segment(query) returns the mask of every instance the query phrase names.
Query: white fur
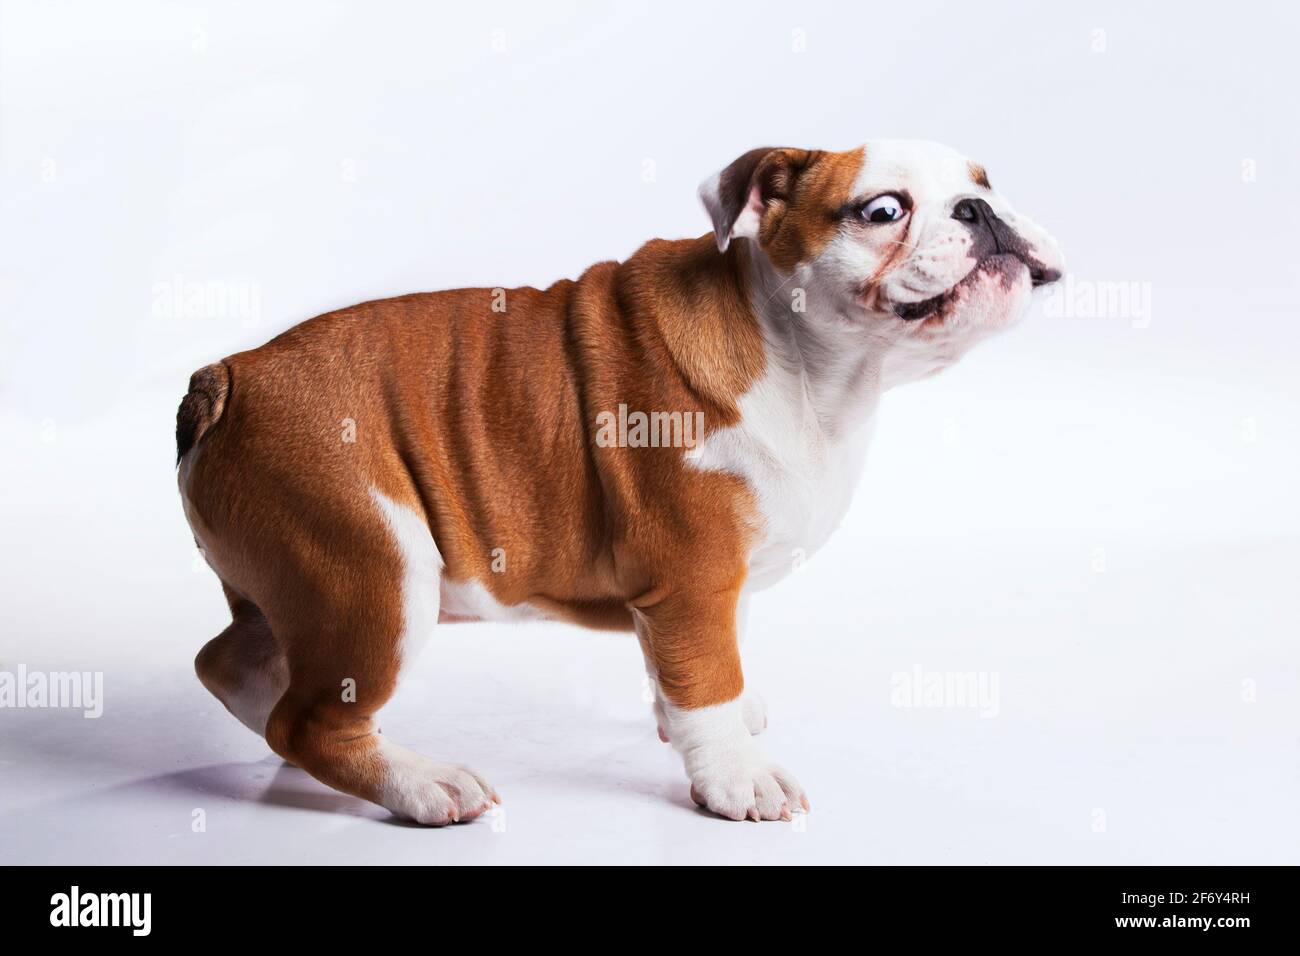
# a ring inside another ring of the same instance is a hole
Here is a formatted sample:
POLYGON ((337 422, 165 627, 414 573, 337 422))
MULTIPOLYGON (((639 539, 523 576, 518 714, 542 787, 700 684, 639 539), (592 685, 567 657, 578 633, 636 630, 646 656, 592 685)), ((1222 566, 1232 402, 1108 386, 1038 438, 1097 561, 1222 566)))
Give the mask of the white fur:
POLYGON ((827 430, 803 368, 789 366, 783 361, 770 361, 765 375, 740 399, 741 423, 713 433, 701 445, 690 463, 696 468, 724 470, 745 478, 756 498, 763 526, 760 542, 751 554, 747 590, 761 589, 784 577, 798 562, 824 544, 848 507, 863 461, 870 425, 869 411, 875 395, 867 384, 862 385, 862 414, 835 434, 827 430))
POLYGON ((403 578, 400 584, 403 610, 403 631, 400 643, 400 660, 403 666, 416 658, 437 625, 440 605, 440 581, 443 563, 428 526, 414 510, 393 500, 372 487, 371 495, 390 528, 403 561, 403 578))
POLYGON ((672 745, 681 755, 692 786, 693 797, 714 812, 732 819, 788 819, 792 811, 807 810, 807 801, 802 788, 794 777, 767 758, 746 727, 739 700, 688 711, 663 700, 660 709, 672 745))
POLYGON ((289 684, 287 666, 282 657, 270 663, 270 670, 251 666, 245 670, 243 683, 237 688, 226 689, 224 694, 217 694, 228 710, 242 723, 259 736, 265 737, 269 716, 283 695, 289 684))
MULTIPOLYGON (((441 825, 475 817, 488 809, 496 798, 492 788, 472 770, 457 764, 437 762, 380 736, 377 741, 384 770, 378 802, 395 814, 428 825, 441 825)), ((436 627, 440 609, 440 582, 443 563, 428 526, 416 512, 372 488, 371 495, 391 531, 403 563, 403 575, 400 583, 403 613, 403 629, 399 645, 399 663, 404 666, 414 660, 436 627)))
MULTIPOLYGON (((766 729, 768 723, 766 702, 762 696, 750 687, 746 686, 741 697, 743 721, 751 735, 757 735, 766 729)), ((736 624, 737 644, 742 648, 748 631, 750 602, 748 593, 742 593, 738 601, 736 616, 736 624)))
POLYGON ((394 502, 377 491, 371 492, 394 533, 405 559, 406 575, 403 587, 407 632, 403 639, 403 659, 413 658, 439 619, 439 614, 458 620, 516 622, 545 619, 545 614, 527 602, 512 606, 501 604, 479 580, 454 581, 442 574, 444 563, 427 526, 413 510, 394 502))
POLYGON ((498 799, 490 785, 472 770, 461 765, 435 761, 379 736, 379 755, 386 765, 378 802, 393 813, 422 824, 437 826, 470 819, 488 810, 498 799))
POLYGON ((505 605, 499 602, 481 582, 475 579, 453 581, 444 577, 441 586, 443 614, 450 618, 481 621, 517 622, 543 620, 547 618, 541 610, 526 602, 515 605, 505 605))

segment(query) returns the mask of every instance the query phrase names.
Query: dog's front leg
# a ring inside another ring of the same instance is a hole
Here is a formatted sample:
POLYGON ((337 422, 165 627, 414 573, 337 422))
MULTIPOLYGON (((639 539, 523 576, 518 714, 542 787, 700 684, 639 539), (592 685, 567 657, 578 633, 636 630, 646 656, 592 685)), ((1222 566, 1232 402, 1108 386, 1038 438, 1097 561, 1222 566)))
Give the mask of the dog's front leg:
MULTIPOLYGON (((641 635, 640 640, 647 676, 653 696, 652 701, 659 737, 665 743, 669 743, 664 708, 664 699, 659 687, 654 659, 645 638, 641 635)), ((747 685, 743 691, 741 701, 742 717, 749 732, 754 735, 763 732, 767 726, 766 703, 762 696, 747 685)), ((738 602, 736 617, 737 644, 742 647, 747 632, 749 603, 748 596, 742 594, 738 602)))
POLYGON ((752 736, 746 721, 742 698, 744 686, 737 641, 738 590, 674 592, 637 611, 637 630, 656 688, 656 714, 670 743, 683 757, 694 801, 729 819, 789 819, 791 811, 808 809, 807 797, 794 777, 770 760, 752 736))

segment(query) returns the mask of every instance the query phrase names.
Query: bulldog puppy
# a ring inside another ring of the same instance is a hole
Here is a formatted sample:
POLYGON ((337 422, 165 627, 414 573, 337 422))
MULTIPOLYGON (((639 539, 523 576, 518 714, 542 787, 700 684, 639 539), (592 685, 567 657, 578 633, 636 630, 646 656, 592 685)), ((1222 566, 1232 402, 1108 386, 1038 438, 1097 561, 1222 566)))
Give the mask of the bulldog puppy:
POLYGON ((694 800, 726 819, 778 820, 809 806, 803 788, 752 738, 767 722, 760 702, 745 695, 739 648, 746 597, 792 570, 792 555, 816 551, 843 517, 858 479, 877 401, 884 390, 932 374, 1023 314, 1034 288, 1059 279, 1063 262, 1054 241, 995 194, 983 169, 944 146, 917 142, 873 142, 845 153, 771 147, 747 152, 700 188, 714 232, 698 239, 648 242, 624 263, 604 262, 546 289, 460 289, 369 302, 308 320, 259 347, 195 372, 178 414, 179 488, 194 538, 225 588, 233 622, 200 651, 195 664, 202 684, 277 753, 326 784, 428 825, 468 820, 499 799, 479 773, 412 752, 379 733, 375 716, 439 622, 547 619, 636 633, 654 686, 660 734, 682 755, 694 800))

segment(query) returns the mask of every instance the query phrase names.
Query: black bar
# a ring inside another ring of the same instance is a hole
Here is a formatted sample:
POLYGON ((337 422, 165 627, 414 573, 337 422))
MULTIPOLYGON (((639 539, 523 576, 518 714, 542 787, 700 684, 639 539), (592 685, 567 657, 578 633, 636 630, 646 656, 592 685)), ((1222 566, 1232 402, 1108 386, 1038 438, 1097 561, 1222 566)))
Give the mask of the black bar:
POLYGON ((463 930, 487 933, 518 918, 539 918, 563 935, 620 913, 637 940, 658 923, 671 933, 685 916, 693 926, 706 920, 723 939, 727 928, 746 935, 773 921, 796 934, 809 925, 846 928, 863 941, 909 936, 926 945, 943 940, 975 942, 1122 939, 1183 943, 1202 938, 1228 944, 1296 937, 1297 870, 1279 867, 1210 867, 836 868, 836 872, 775 874, 757 869, 628 875, 627 879, 572 873, 539 880, 535 874, 474 876, 408 868, 181 868, 9 867, 0 912, 8 939, 77 933, 81 942, 155 940, 197 942, 205 946, 225 940, 247 944, 260 926, 278 927, 294 941, 364 939, 367 933, 420 936, 431 925, 455 919, 463 930), (70 922, 74 885, 82 916, 118 913, 118 926, 51 925, 70 922), (148 893, 148 933, 143 935, 144 898, 115 895, 148 893))

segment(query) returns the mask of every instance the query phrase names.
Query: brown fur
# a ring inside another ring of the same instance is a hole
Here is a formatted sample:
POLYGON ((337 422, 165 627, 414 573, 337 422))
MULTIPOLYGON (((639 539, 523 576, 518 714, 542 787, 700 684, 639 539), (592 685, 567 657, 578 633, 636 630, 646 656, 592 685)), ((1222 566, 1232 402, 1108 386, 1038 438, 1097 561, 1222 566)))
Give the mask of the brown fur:
POLYGON ((815 150, 765 147, 747 152, 732 163, 721 173, 718 186, 721 218, 725 231, 731 228, 755 191, 763 206, 758 240, 775 266, 785 271, 812 258, 838 229, 840 211, 862 166, 863 150, 834 153, 815 150))
POLYGON ((786 150, 781 173, 774 177, 774 201, 769 204, 763 217, 759 239, 774 264, 781 271, 791 271, 798 264, 814 257, 839 228, 839 211, 850 197, 851 188, 862 166, 864 154, 859 150, 840 153, 828 153, 820 151, 786 150))
MULTIPOLYGON (((738 421, 737 398, 764 372, 764 347, 745 284, 747 243, 719 254, 710 236, 694 240, 650 242, 624 263, 600 263, 574 281, 505 291, 503 312, 493 310, 494 290, 472 289, 409 295, 357 305, 304 322, 262 346, 197 372, 177 417, 183 493, 194 533, 228 590, 235 622, 199 655, 200 677, 229 705, 243 657, 252 677, 289 684, 267 722, 266 739, 278 753, 340 790, 375 800, 384 773, 372 717, 396 686, 402 628, 402 558, 370 493, 373 487, 426 520, 452 581, 480 581, 502 605, 529 603, 558 618, 603 628, 639 627, 668 700, 689 709, 732 700, 743 689, 734 620, 755 524, 755 506, 741 478, 690 467, 681 448, 603 448, 594 443, 597 413, 618 409, 703 413, 706 433, 738 421), (356 681, 357 702, 342 700, 341 683, 356 681)), ((834 218, 861 164, 861 154, 779 150, 757 157, 745 180, 760 175, 769 199, 760 241, 775 262, 787 266, 815 253, 836 229, 834 218)))

